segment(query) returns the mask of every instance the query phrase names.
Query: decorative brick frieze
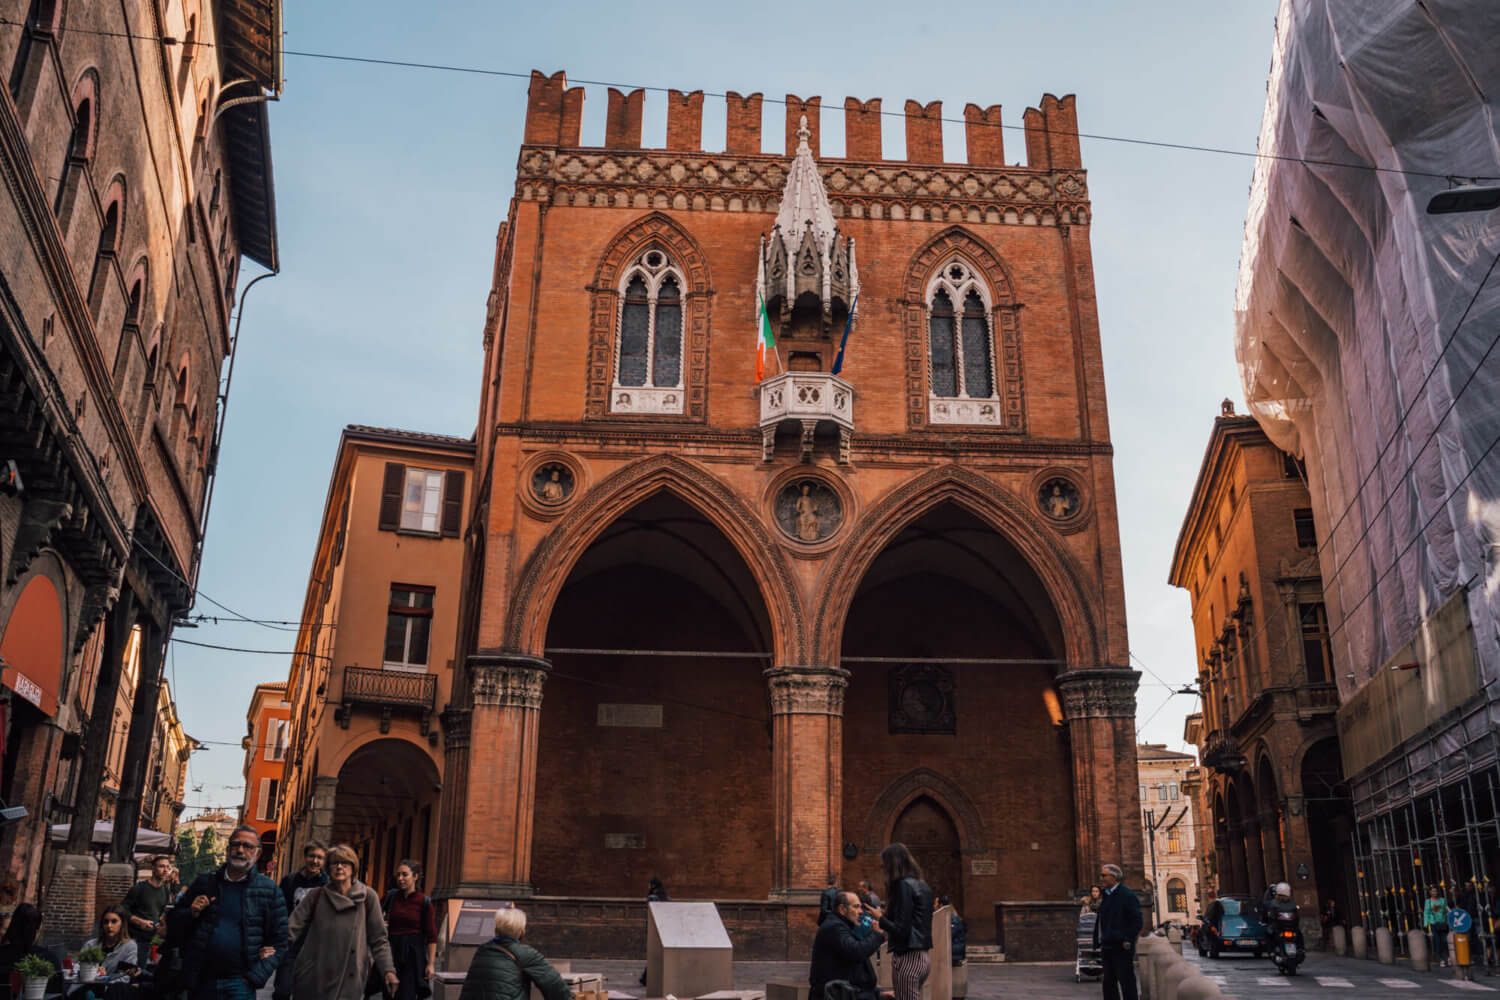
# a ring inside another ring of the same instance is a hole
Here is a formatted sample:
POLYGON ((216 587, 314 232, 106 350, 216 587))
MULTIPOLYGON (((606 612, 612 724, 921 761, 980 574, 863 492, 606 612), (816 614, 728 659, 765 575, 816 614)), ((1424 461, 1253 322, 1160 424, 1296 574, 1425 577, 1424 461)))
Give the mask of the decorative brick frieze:
POLYGON ((543 685, 551 666, 546 660, 524 656, 501 656, 477 654, 470 657, 468 666, 472 681, 472 697, 474 706, 515 707, 537 709, 541 707, 543 685))
POLYGON ((1119 668, 1087 668, 1067 671, 1059 675, 1056 685, 1063 701, 1064 717, 1069 721, 1092 718, 1121 719, 1134 719, 1136 712, 1136 694, 1140 672, 1119 668))

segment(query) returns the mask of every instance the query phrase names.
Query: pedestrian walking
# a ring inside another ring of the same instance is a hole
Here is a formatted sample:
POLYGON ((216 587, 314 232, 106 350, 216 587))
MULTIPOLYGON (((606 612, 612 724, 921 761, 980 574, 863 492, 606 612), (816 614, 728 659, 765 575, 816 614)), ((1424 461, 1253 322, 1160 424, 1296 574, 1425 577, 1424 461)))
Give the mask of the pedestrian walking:
POLYGON ((1449 963, 1447 955, 1447 939, 1449 931, 1448 918, 1448 904, 1437 885, 1431 885, 1429 890, 1423 913, 1423 928, 1432 940, 1432 956, 1438 960, 1440 967, 1447 967, 1449 963))
MULTIPOLYGON (((318 840, 311 840, 303 847, 303 867, 281 879, 280 888, 285 900, 288 914, 294 912, 298 903, 310 892, 327 884, 328 876, 325 867, 327 849, 325 844, 318 840)), ((273 991, 273 1000, 291 1000, 293 987, 293 971, 294 963, 289 956, 278 968, 273 991)))
POLYGON ((896 1000, 920 1000, 922 985, 931 970, 930 953, 932 942, 933 891, 922 878, 921 870, 903 843, 892 843, 882 850, 881 861, 886 880, 887 907, 879 919, 879 926, 887 934, 892 962, 892 982, 896 1000))
POLYGON ((151 874, 147 879, 139 881, 128 891, 121 904, 129 934, 139 945, 143 958, 148 957, 151 944, 157 935, 165 936, 164 914, 171 899, 171 887, 168 882, 172 866, 169 858, 163 854, 151 858, 151 874))
POLYGON ((287 950, 287 916, 284 898, 275 882, 254 870, 260 847, 259 835, 253 827, 242 825, 235 828, 229 837, 226 862, 218 869, 197 876, 166 915, 170 944, 181 947, 181 966, 169 988, 186 991, 190 1000, 254 1000, 256 992, 270 980, 287 950))
POLYGON ((353 848, 338 844, 327 851, 328 884, 306 894, 290 918, 289 928, 294 945, 293 1000, 363 1000, 371 970, 375 968, 387 994, 394 994, 399 985, 379 900, 369 887, 357 879, 358 858, 353 848))
POLYGON ((433 977, 437 937, 434 906, 419 890, 422 872, 420 864, 410 859, 401 861, 395 872, 397 888, 388 892, 384 907, 393 962, 399 981, 394 1000, 424 1000, 431 995, 430 981, 433 977))
POLYGON ((1320 916, 1320 922, 1322 930, 1321 950, 1328 951, 1332 948, 1333 929, 1342 924, 1342 918, 1335 900, 1330 898, 1320 916))
POLYGON ((495 938, 478 948, 471 963, 458 1000, 528 1000, 531 986, 535 986, 546 1000, 572 1000, 571 988, 538 951, 522 943, 527 921, 525 911, 508 906, 497 911, 494 923, 495 938))
POLYGON ((1133 963, 1135 943, 1141 932, 1143 920, 1139 901, 1133 892, 1123 885, 1123 870, 1116 864, 1104 864, 1100 868, 1102 896, 1094 932, 1094 944, 1100 950, 1103 969, 1102 985, 1104 1000, 1138 1000, 1138 992, 1133 963))

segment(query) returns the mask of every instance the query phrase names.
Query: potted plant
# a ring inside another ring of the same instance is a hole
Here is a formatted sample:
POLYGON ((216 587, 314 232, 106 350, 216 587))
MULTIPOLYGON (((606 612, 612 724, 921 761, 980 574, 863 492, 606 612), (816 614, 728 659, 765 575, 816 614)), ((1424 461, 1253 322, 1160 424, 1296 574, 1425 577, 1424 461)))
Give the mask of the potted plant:
POLYGON ((47 982, 56 971, 55 966, 45 959, 35 955, 25 955, 14 966, 14 971, 22 977, 24 982, 24 1000, 42 1000, 45 994, 47 982))
POLYGON ((106 956, 104 949, 96 944, 80 950, 75 956, 75 964, 78 968, 80 982, 85 983, 94 982, 98 977, 106 956))

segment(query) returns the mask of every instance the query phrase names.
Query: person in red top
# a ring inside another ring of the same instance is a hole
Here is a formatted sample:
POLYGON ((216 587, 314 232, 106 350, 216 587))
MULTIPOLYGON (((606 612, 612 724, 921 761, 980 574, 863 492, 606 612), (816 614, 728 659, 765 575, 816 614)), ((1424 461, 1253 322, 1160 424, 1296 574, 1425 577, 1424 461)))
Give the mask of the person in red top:
POLYGON ((404 859, 395 870, 397 888, 386 894, 385 905, 388 933, 396 970, 400 984, 394 996, 395 1000, 424 1000, 431 995, 430 981, 433 977, 437 937, 434 909, 430 900, 418 890, 422 871, 419 862, 404 859))

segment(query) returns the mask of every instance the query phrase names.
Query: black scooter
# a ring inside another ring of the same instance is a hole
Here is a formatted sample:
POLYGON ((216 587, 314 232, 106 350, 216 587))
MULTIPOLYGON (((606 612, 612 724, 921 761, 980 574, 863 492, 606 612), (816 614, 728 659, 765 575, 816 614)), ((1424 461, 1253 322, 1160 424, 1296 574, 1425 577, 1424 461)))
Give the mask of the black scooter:
POLYGON ((1298 919, 1298 910, 1293 902, 1273 902, 1265 910, 1265 923, 1270 936, 1269 955, 1279 972, 1288 976, 1296 976, 1298 967, 1305 959, 1306 953, 1298 919))

